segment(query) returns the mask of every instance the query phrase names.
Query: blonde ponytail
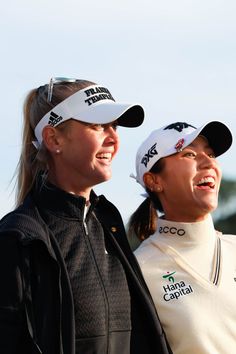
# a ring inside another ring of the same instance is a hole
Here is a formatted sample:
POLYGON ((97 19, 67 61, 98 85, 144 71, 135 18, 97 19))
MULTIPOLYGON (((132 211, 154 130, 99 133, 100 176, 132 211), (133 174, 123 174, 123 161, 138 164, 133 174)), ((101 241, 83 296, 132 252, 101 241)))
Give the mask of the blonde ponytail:
POLYGON ((17 167, 16 174, 16 206, 20 205, 33 186, 39 173, 43 173, 47 172, 49 156, 49 154, 43 143, 38 151, 32 143, 36 139, 34 133, 35 127, 45 114, 62 101, 74 93, 95 83, 85 80, 77 80, 74 82, 62 82, 59 84, 55 84, 53 88, 53 95, 50 104, 47 99, 48 93, 48 85, 41 86, 37 89, 31 90, 27 96, 24 103, 24 119, 23 124, 22 147, 21 153, 17 167))

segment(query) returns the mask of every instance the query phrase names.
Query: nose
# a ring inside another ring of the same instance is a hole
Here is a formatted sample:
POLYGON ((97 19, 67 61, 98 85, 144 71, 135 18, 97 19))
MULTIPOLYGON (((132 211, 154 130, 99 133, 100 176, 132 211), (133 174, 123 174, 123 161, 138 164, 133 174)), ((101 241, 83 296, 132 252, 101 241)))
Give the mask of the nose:
POLYGON ((216 167, 217 163, 215 158, 208 155, 207 153, 203 152, 199 154, 198 155, 199 163, 199 167, 204 168, 212 168, 216 167))
POLYGON ((106 131, 106 135, 105 142, 108 144, 118 144, 119 142, 119 136, 116 130, 117 129, 112 126, 108 127, 106 131))

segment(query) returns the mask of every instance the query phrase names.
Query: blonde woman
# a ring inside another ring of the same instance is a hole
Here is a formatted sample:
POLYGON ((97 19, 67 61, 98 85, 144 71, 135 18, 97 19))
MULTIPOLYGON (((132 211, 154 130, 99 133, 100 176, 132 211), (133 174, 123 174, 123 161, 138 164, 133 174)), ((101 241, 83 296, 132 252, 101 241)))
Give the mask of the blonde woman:
POLYGON ((105 87, 86 80, 55 78, 49 83, 31 91, 25 101, 24 129, 22 151, 19 164, 18 183, 17 208, 2 219, 0 226, 0 277, 2 286, 0 293, 0 352, 6 354, 27 353, 60 354, 124 354, 151 353, 151 346, 157 347, 156 353, 167 353, 166 344, 154 307, 138 267, 127 242, 122 220, 117 208, 103 196, 97 196, 93 190, 94 186, 111 178, 111 165, 119 147, 119 138, 116 126, 135 127, 143 123, 144 113, 141 105, 122 104, 115 101, 109 90, 105 87))

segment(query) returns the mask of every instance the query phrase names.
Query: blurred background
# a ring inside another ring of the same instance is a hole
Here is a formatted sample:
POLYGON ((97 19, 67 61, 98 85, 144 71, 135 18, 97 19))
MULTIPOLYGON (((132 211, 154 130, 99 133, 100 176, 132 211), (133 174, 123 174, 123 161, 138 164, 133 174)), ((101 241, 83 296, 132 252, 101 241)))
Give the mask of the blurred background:
MULTIPOLYGON (((119 128, 121 143, 120 152, 114 160, 112 180, 95 188, 97 193, 104 194, 117 205, 126 224, 130 215, 143 200, 141 186, 128 176, 134 171, 135 153, 140 143, 152 129, 177 121, 185 121, 197 127, 210 120, 219 120, 227 124, 236 135, 236 102, 235 98, 236 88, 236 2, 232 0, 145 0, 113 0, 88 1, 70 0, 9 0, 1 3, 1 29, 0 33, 1 53, 1 82, 0 87, 1 101, 0 158, 1 163, 0 184, 0 218, 14 207, 14 182, 13 178, 21 147, 22 109, 24 98, 29 90, 48 82, 51 76, 75 77, 92 80, 109 88, 113 96, 119 101, 141 103, 145 109, 146 117, 144 124, 136 129, 119 128)), ((226 154, 219 158, 223 171, 224 180, 222 186, 219 209, 214 215, 217 227, 226 232, 236 233, 236 200, 236 168, 235 163, 236 143, 226 154)))

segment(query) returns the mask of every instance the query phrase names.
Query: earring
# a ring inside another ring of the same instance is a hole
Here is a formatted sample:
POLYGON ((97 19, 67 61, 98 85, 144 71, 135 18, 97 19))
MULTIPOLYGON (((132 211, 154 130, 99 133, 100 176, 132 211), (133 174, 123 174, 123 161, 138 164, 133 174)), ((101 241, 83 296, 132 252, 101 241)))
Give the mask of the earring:
POLYGON ((157 191, 160 192, 161 192, 162 188, 161 187, 157 187, 157 191))
POLYGON ((56 149, 55 153, 56 151, 56 154, 60 154, 61 150, 60 152, 60 149, 56 149))

